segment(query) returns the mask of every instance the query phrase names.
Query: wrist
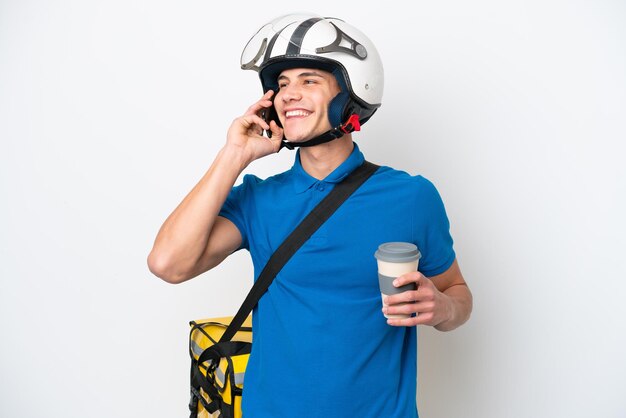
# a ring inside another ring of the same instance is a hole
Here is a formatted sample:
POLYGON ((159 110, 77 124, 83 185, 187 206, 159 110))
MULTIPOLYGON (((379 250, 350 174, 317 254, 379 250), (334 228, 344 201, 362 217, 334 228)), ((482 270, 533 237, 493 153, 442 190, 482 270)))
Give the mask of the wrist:
POLYGON ((241 173, 253 160, 248 156, 246 154, 242 147, 236 146, 237 145, 226 144, 219 152, 216 159, 223 160, 228 164, 237 169, 241 173))
POLYGON ((443 314, 441 320, 434 326, 437 330, 442 331, 446 331, 450 330, 455 327, 450 325, 452 325, 455 315, 455 305, 453 300, 451 296, 442 293, 445 308, 443 310, 443 314))

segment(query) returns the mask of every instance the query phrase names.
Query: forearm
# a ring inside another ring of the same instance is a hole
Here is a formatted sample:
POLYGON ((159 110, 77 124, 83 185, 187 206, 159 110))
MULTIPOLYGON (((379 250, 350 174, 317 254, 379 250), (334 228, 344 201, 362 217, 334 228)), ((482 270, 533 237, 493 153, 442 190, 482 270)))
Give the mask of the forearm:
POLYGON ((222 206, 235 182, 248 163, 242 156, 237 148, 226 146, 218 154, 211 166, 202 178, 165 221, 158 233, 148 260, 150 268, 158 277, 176 277, 196 270, 196 265, 204 253, 216 219, 222 206))
POLYGON ((471 314, 473 303, 473 298, 471 292, 466 284, 464 283, 449 287, 443 293, 446 297, 448 304, 447 308, 448 312, 447 319, 435 326, 436 329, 440 331, 450 331, 455 329, 465 323, 469 318, 471 314))

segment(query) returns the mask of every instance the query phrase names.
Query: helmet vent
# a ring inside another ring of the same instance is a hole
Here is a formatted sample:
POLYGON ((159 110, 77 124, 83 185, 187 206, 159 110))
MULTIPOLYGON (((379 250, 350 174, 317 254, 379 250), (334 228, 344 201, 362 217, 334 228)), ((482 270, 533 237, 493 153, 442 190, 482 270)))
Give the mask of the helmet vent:
POLYGON ((329 23, 335 28, 337 36, 335 40, 330 44, 324 47, 316 48, 316 53, 342 52, 347 53, 361 60, 367 59, 367 52, 366 48, 336 26, 333 22, 329 23), (349 47, 340 45, 343 43, 349 45, 349 47))

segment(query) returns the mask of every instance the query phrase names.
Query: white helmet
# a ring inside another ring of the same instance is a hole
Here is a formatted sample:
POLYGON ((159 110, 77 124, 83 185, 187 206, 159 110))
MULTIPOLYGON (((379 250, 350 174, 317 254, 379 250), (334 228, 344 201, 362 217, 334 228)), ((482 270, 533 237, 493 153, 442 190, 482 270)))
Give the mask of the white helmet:
POLYGON ((333 73, 342 91, 331 101, 328 117, 331 123, 332 129, 321 136, 297 145, 304 146, 314 145, 331 140, 351 131, 356 130, 371 117, 381 104, 384 82, 384 75, 382 63, 374 44, 359 30, 339 19, 319 16, 312 14, 290 14, 279 17, 264 25, 248 42, 241 55, 241 69, 258 71, 264 92, 271 90, 278 91, 277 78, 283 70, 298 67, 322 69, 333 73))

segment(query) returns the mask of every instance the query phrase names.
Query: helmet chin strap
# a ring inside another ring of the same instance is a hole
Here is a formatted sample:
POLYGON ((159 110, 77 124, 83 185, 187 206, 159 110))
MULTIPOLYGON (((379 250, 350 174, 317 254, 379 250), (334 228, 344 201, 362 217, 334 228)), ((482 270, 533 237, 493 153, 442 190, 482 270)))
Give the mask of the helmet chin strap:
POLYGON ((309 147, 329 142, 333 140, 341 137, 345 134, 355 131, 360 131, 360 127, 359 116, 356 114, 352 114, 345 123, 330 130, 321 135, 306 141, 299 143, 292 143, 287 139, 283 139, 279 151, 283 148, 286 148, 292 150, 298 147, 309 147))

